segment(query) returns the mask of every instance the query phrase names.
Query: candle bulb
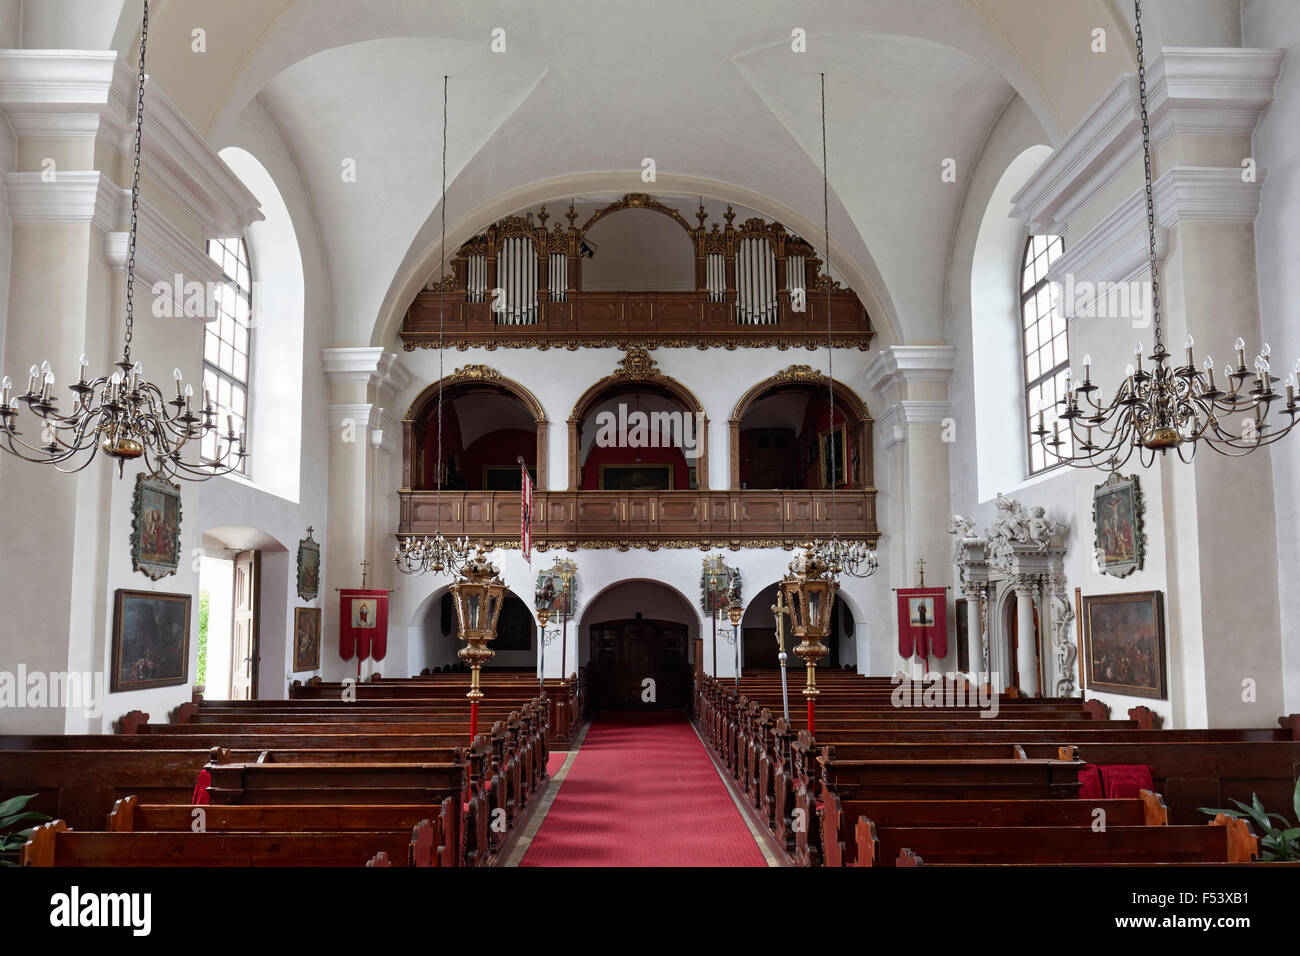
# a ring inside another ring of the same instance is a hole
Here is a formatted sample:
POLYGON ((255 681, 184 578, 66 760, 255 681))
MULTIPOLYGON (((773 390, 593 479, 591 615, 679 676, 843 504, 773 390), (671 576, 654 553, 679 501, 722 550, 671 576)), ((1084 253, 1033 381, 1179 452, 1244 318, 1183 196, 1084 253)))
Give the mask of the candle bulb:
POLYGON ((35 389, 38 372, 38 369, 36 365, 32 365, 29 374, 29 380, 26 392, 26 394, 30 394, 34 393, 35 389))
POLYGON ((1187 358, 1187 366, 1190 368, 1195 366, 1193 350, 1194 348, 1194 339, 1192 335, 1188 334, 1185 341, 1185 346, 1187 358))
POLYGON ((1212 357, 1206 356, 1203 365, 1208 381, 1208 390, 1214 390, 1215 386, 1213 377, 1214 373, 1214 363, 1212 357))
POLYGON ((0 382, 0 405, 7 406, 10 404, 10 400, 12 388, 12 380, 6 374, 0 382))
POLYGON ((86 355, 83 353, 80 358, 79 379, 79 384, 84 384, 86 380, 86 373, 89 364, 86 355))
POLYGON ((1130 392, 1136 393, 1136 387, 1134 382, 1135 370, 1133 363, 1126 366, 1126 375, 1130 392))
POLYGON ((1288 406, 1294 406, 1295 402, 1295 396, 1296 376, 1293 374, 1288 374, 1286 381, 1286 398, 1288 406))
POLYGON ((186 413, 189 414, 190 412, 193 394, 193 388, 189 385, 185 385, 184 390, 184 394, 186 409, 186 413))
POLYGON ((1135 349, 1136 367, 1136 371, 1140 373, 1142 369, 1142 360, 1144 348, 1142 343, 1138 342, 1135 349))
POLYGON ((48 401, 50 391, 53 385, 55 380, 52 372, 47 372, 44 377, 41 398, 42 402, 48 401))
POLYGON ((228 433, 232 438, 234 434, 233 423, 233 415, 227 415, 228 433))
POLYGON ((1243 338, 1239 337, 1234 341, 1234 348, 1237 353, 1238 367, 1244 369, 1245 367, 1244 359, 1245 349, 1245 343, 1243 338))
POLYGON ((1092 363, 1092 359, 1090 353, 1085 353, 1083 360, 1084 380, 1086 384, 1090 382, 1090 367, 1092 363))
POLYGON ((175 368, 173 374, 176 385, 178 398, 182 396, 182 374, 180 368, 175 368))

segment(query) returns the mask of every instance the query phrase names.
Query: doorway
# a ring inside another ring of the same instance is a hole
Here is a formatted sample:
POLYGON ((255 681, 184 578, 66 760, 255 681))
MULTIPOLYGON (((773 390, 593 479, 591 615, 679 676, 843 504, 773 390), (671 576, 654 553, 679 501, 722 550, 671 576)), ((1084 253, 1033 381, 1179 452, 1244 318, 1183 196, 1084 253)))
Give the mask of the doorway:
POLYGON ((676 622, 644 618, 639 612, 634 618, 603 621, 590 626, 591 691, 593 707, 615 709, 684 708, 688 702, 691 684, 691 674, 688 656, 688 627, 676 622))
POLYGON ((215 700, 251 700, 257 698, 260 649, 261 555, 259 550, 230 552, 230 557, 203 556, 200 567, 199 602, 199 662, 196 683, 203 688, 205 698, 215 700))

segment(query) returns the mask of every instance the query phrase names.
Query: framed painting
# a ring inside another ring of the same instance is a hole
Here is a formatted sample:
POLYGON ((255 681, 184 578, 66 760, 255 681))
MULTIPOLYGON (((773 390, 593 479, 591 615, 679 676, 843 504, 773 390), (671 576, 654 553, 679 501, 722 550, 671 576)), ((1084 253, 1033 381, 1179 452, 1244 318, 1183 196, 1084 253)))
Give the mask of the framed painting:
POLYGON ((655 490, 673 490, 673 464, 602 464, 599 468, 600 489, 605 490, 632 491, 655 490))
POLYGON ((320 646, 321 612, 320 608, 296 607, 294 611, 294 648, 293 671, 309 671, 320 668, 320 646))
POLYGON ((822 480, 822 487, 828 489, 842 486, 848 483, 849 467, 846 442, 847 434, 845 426, 841 425, 820 433, 819 437, 822 480))
POLYGON ((299 542, 297 558, 297 594, 302 601, 313 601, 319 593, 320 569, 320 544, 313 539, 313 528, 309 527, 306 537, 299 542))
POLYGON ((1083 612, 1087 686, 1093 690, 1166 700, 1166 653, 1162 591, 1146 591, 1083 597, 1083 612))
POLYGON ((181 493, 180 486, 164 479, 147 477, 144 473, 137 473, 132 505, 131 553, 133 568, 154 580, 176 573, 180 555, 181 493))
POLYGON ((1116 473, 1094 489, 1093 512, 1095 558, 1100 572, 1123 578, 1144 565, 1145 537, 1143 530, 1143 500, 1137 475, 1123 476, 1116 473))
POLYGON ((118 692, 185 684, 187 680, 191 595, 119 589, 115 593, 110 692, 118 692))

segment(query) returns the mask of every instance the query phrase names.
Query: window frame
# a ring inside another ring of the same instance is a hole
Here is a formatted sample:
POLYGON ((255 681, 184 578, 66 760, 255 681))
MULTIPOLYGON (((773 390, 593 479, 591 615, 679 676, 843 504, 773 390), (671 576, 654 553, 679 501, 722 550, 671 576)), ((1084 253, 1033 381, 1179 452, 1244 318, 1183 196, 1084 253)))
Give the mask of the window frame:
MULTIPOLYGON (((203 346, 201 357, 202 380, 206 383, 209 373, 214 376, 218 384, 224 381, 234 390, 239 390, 243 397, 243 411, 240 424, 245 437, 244 449, 249 449, 252 430, 251 402, 254 334, 253 268, 246 236, 209 239, 206 244, 207 255, 221 270, 224 285, 244 300, 248 318, 243 330, 246 336, 244 356, 245 362, 245 378, 241 381, 234 372, 224 369, 221 364, 221 345, 229 344, 233 353, 237 347, 235 342, 226 343, 220 332, 220 324, 225 313, 218 301, 214 300, 215 313, 205 322, 203 346), (240 284, 237 276, 230 275, 226 268, 226 257, 231 254, 230 245, 238 241, 237 251, 233 253, 236 262, 247 274, 247 289, 240 284), (218 343, 216 361, 210 361, 207 356, 210 336, 218 343)), ((218 392, 210 396, 217 409, 216 424, 219 434, 224 424, 222 420, 227 412, 233 415, 233 409, 221 410, 218 392)), ((245 478, 250 478, 246 456, 232 474, 245 478)), ((232 313, 231 317, 238 327, 239 321, 237 313, 232 313)))
MULTIPOLYGON (((1018 319, 1024 413, 1022 420, 1026 442, 1026 479, 1034 478, 1060 467, 1065 462, 1049 460, 1051 456, 1044 450, 1042 467, 1034 468, 1034 423, 1039 410, 1031 404, 1031 395, 1040 392, 1044 385, 1057 379, 1063 371, 1070 369, 1068 318, 1062 315, 1062 334, 1065 338, 1065 358, 1046 369, 1040 367, 1037 376, 1031 378, 1029 372, 1031 351, 1027 346, 1027 337, 1030 330, 1026 317, 1026 310, 1050 284, 1047 271, 1026 290, 1025 286, 1026 276, 1040 256, 1045 254, 1048 267, 1064 253, 1064 237, 1057 235, 1030 235, 1026 239, 1017 275, 1017 287, 1019 291, 1018 319), (1034 254, 1035 240, 1047 239, 1047 245, 1034 254)), ((1061 303, 1052 297, 1047 315, 1038 315, 1036 308, 1033 326, 1037 329, 1045 321, 1050 328, 1053 318, 1061 307, 1061 303)), ((1037 354, 1042 347, 1041 339, 1032 351, 1037 354)))

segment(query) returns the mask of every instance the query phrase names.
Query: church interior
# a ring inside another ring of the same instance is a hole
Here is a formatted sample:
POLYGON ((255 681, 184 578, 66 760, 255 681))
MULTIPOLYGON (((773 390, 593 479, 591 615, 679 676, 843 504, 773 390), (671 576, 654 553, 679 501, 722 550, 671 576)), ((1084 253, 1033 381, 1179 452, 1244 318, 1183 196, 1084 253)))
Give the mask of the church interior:
POLYGON ((139 867, 189 867, 913 867, 980 866, 1012 877, 1050 867, 1198 867, 1227 879, 1300 863, 1300 434, 1290 435, 1300 410, 1300 4, 1287 0, 760 0, 743 3, 427 0, 0 0, 0 582, 0 861, 26 868, 139 867))

